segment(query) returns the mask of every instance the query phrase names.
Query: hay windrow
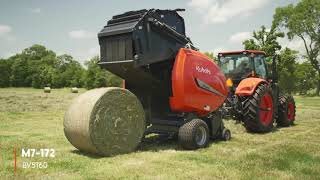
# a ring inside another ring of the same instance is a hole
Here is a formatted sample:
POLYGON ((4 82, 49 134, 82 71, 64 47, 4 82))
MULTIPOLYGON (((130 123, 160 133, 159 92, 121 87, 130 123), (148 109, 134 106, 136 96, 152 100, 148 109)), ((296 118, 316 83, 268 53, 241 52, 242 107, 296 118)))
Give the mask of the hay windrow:
POLYGON ((65 114, 64 127, 65 134, 70 143, 80 150, 97 154, 107 156, 131 152, 138 146, 145 129, 145 120, 143 108, 141 104, 134 94, 127 90, 119 88, 102 88, 98 89, 92 90, 78 96, 65 114))

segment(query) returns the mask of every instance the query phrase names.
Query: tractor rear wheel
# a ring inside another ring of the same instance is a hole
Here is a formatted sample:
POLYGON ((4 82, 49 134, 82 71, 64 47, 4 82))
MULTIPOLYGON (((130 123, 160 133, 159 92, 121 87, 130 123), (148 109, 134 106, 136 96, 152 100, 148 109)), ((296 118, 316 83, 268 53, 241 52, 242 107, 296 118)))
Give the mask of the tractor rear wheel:
POLYGON ((281 127, 289 127, 287 126, 293 125, 295 118, 296 113, 296 109, 295 102, 292 96, 288 95, 289 96, 281 95, 279 97, 278 116, 277 121, 277 125, 281 127))
POLYGON ((203 148, 207 146, 209 142, 209 129, 207 125, 203 120, 197 119, 193 119, 180 127, 178 135, 179 142, 184 149, 188 149, 191 150, 201 148, 203 148))
POLYGON ((271 91, 267 85, 265 84, 260 84, 255 91, 252 96, 249 96, 244 100, 243 111, 244 112, 243 117, 244 125, 249 132, 255 132, 260 133, 269 132, 272 130, 273 124, 274 115, 273 104, 273 100, 271 91))

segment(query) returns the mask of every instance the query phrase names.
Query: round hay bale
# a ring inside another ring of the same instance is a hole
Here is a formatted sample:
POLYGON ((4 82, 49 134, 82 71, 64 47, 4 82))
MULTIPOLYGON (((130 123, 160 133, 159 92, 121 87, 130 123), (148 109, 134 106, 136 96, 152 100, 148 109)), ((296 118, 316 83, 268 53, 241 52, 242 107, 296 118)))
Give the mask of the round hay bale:
POLYGON ((50 93, 51 92, 51 88, 49 87, 44 87, 44 93, 50 93))
POLYGON ((71 93, 78 93, 78 88, 77 87, 73 87, 72 89, 71 87, 71 93))
POLYGON ((128 90, 115 87, 111 87, 107 88, 101 88, 88 91, 82 94, 75 99, 65 114, 64 121, 64 133, 69 142, 75 147, 81 151, 92 153, 104 156, 109 156, 131 152, 138 146, 145 131, 145 114, 142 105, 136 96, 128 90))

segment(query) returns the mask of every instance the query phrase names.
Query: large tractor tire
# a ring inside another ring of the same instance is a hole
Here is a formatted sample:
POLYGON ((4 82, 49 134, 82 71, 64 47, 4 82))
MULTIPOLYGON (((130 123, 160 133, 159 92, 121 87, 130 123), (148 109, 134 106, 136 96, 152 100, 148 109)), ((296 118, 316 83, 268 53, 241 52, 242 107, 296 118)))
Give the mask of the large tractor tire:
POLYGON ((129 91, 125 89, 113 87, 114 88, 103 88, 91 90, 84 93, 77 97, 73 102, 66 113, 64 119, 64 133, 69 142, 75 147, 81 151, 95 154, 103 156, 110 156, 118 154, 128 153, 134 151, 139 144, 145 131, 145 116, 143 108, 137 97, 129 91))
POLYGON ((251 132, 262 133, 269 132, 272 130, 273 126, 274 115, 272 95, 271 91, 266 84, 260 84, 256 89, 252 96, 249 96, 245 99, 243 109, 244 115, 243 113, 243 118, 244 126, 246 127, 247 131, 251 132))
POLYGON ((292 96, 288 95, 289 96, 281 95, 279 97, 278 112, 277 125, 281 127, 287 127, 294 124, 296 112, 296 109, 295 102, 292 96))
POLYGON ((205 147, 208 145, 210 137, 209 134, 209 129, 207 125, 203 120, 197 119, 193 119, 180 127, 178 135, 179 142, 184 149, 192 150, 205 147))

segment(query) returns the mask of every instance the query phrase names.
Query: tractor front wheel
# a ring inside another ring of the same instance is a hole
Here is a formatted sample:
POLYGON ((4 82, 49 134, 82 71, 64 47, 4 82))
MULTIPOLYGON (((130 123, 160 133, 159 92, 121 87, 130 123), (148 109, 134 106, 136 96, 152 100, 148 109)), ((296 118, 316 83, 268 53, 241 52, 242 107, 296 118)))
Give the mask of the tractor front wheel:
POLYGON ((188 149, 191 150, 201 148, 203 148, 207 146, 209 142, 209 129, 207 125, 203 120, 197 119, 193 119, 180 127, 178 135, 179 142, 184 149, 188 149))
POLYGON ((279 97, 278 116, 277 121, 277 125, 281 127, 287 127, 291 125, 293 125, 295 118, 296 113, 296 109, 295 102, 292 96, 290 96, 280 95, 279 97))
POLYGON ((269 132, 272 130, 273 126, 274 113, 273 108, 273 100, 270 88, 265 84, 260 84, 255 91, 252 96, 248 96, 244 101, 243 110, 243 117, 244 125, 249 132, 253 132, 262 133, 269 132))

